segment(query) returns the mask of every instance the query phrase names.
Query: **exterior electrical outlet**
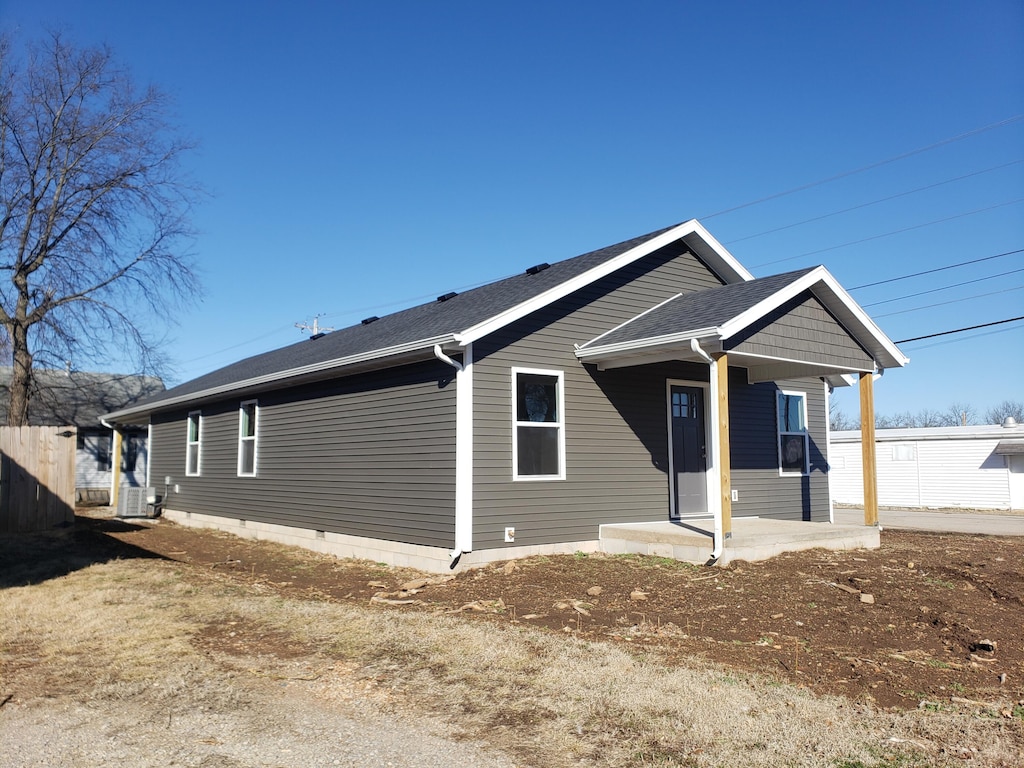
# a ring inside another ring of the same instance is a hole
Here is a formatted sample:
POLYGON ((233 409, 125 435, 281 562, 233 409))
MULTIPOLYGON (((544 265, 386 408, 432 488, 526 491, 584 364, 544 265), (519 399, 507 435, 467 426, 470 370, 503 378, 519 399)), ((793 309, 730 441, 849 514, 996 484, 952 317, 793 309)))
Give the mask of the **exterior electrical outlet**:
POLYGON ((515 538, 515 527, 505 527, 505 542, 510 543, 514 542, 515 538))
POLYGON ((731 500, 734 502, 738 501, 738 490, 733 489, 731 492, 731 500))

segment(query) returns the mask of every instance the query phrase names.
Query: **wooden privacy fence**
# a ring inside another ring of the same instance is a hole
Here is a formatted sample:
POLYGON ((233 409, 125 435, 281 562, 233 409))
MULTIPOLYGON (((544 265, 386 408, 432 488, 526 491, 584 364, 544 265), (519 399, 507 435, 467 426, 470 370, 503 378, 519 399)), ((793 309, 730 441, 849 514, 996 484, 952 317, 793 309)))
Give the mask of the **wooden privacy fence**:
POLYGON ((74 522, 76 431, 75 427, 0 427, 0 529, 0 533, 24 532, 45 530, 74 522))

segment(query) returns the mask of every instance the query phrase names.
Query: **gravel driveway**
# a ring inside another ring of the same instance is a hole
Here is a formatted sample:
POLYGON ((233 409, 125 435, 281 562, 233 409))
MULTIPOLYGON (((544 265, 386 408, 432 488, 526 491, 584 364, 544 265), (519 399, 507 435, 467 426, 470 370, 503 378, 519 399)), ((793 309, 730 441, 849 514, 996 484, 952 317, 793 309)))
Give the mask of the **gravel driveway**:
MULTIPOLYGON (((225 706, 205 710, 169 711, 164 719, 140 719, 140 712, 129 703, 107 701, 81 704, 62 699, 22 706, 9 701, 0 711, 0 765, 4 768, 40 768, 110 766, 141 768, 176 766, 192 768, 302 768, 338 767, 449 768, 452 764, 489 768, 512 768, 516 764, 472 742, 458 740, 454 729, 434 720, 379 712, 379 706, 354 697, 348 683, 256 681, 246 679, 244 700, 236 699, 230 690, 221 691, 225 706)), ((229 677, 208 682, 219 687, 235 685, 229 677)))

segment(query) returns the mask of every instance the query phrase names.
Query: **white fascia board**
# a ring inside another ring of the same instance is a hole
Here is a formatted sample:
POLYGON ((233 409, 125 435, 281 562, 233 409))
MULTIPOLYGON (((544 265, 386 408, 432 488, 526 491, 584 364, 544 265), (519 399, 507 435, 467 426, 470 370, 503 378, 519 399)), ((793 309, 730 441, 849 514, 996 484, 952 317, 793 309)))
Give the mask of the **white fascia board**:
MULTIPOLYGON (((883 332, 827 270, 824 266, 819 266, 722 325, 722 339, 727 340, 802 292, 820 285, 826 288, 825 295, 815 292, 816 297, 824 300, 825 305, 843 320, 851 321, 856 327, 848 330, 864 332, 874 344, 864 346, 875 346, 877 351, 884 352, 883 367, 902 367, 910 361, 883 332)), ((863 345, 866 339, 858 338, 863 345)))
POLYGON ((724 279, 729 283, 751 280, 753 276, 696 220, 690 220, 659 235, 582 274, 461 332, 456 335, 456 341, 461 345, 474 342, 620 269, 680 239, 724 279))
POLYGON ((829 384, 835 388, 852 386, 858 383, 859 376, 851 374, 840 374, 838 375, 831 375, 826 377, 829 384))
POLYGON ((437 344, 444 344, 454 342, 453 334, 447 334, 442 336, 410 342, 385 348, 334 359, 251 378, 163 400, 136 408, 128 408, 106 414, 101 418, 113 422, 132 416, 146 414, 199 400, 204 400, 238 391, 259 387, 293 378, 308 376, 421 350, 430 350, 437 344))
POLYGON ((694 251, 699 256, 717 271, 720 277, 725 278, 727 283, 743 282, 755 279, 753 275, 702 225, 695 218, 682 225, 690 227, 691 231, 689 235, 684 235, 683 239, 694 251))
POLYGON ((590 348, 584 347, 575 351, 576 358, 586 361, 591 359, 652 350, 662 347, 687 343, 692 339, 717 339, 721 336, 718 328, 712 327, 692 330, 648 338, 638 341, 623 342, 590 348))

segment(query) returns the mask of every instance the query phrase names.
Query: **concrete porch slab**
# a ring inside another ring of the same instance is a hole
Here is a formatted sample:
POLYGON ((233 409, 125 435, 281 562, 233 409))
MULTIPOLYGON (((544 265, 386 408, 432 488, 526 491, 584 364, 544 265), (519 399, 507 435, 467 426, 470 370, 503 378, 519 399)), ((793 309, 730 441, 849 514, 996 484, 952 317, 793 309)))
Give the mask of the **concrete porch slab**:
MULTIPOLYGON (((732 537, 726 540, 724 551, 717 564, 726 565, 735 560, 757 561, 771 558, 782 553, 817 548, 840 550, 865 548, 874 549, 880 547, 880 533, 877 527, 777 520, 758 518, 734 518, 732 522, 732 537)), ((646 523, 601 525, 600 530, 600 549, 608 554, 643 554, 702 564, 707 562, 714 548, 714 521, 710 518, 675 522, 669 521, 646 523)))

